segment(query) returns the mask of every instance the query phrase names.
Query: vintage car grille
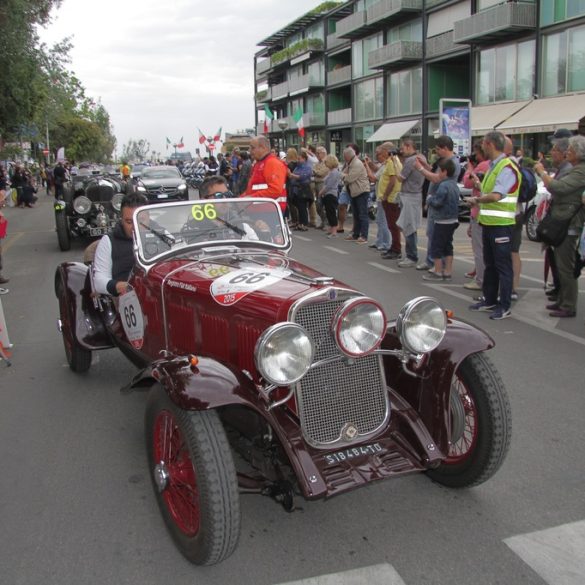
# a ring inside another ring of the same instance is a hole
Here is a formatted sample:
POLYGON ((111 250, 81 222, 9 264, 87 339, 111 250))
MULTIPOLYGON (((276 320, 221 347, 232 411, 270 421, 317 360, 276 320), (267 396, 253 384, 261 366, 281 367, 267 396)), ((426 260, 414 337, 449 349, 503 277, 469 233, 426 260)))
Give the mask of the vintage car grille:
MULTIPOLYGON (((297 385, 297 398, 302 429, 305 439, 312 445, 318 447, 329 447, 336 444, 361 442, 386 422, 389 412, 388 400, 379 356, 371 355, 355 360, 350 364, 345 360, 336 361, 312 369, 297 385), (351 440, 341 437, 342 429, 349 424, 358 429, 358 434, 351 440)), ((293 320, 304 327, 311 336, 315 344, 315 362, 340 355, 331 331, 331 321, 334 314, 345 300, 328 300, 316 301, 312 299, 308 302, 295 307, 293 320)))

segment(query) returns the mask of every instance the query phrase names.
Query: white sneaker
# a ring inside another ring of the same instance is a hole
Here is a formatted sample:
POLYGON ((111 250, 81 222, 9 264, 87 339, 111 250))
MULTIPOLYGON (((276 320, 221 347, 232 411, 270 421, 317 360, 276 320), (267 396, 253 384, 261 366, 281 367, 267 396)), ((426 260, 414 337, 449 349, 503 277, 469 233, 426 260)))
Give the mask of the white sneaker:
POLYGON ((478 284, 476 280, 471 280, 463 285, 464 288, 470 290, 478 291, 482 290, 482 286, 478 284))
POLYGON ((9 289, 5 288, 0 288, 0 295, 3 295, 9 293, 9 289))
POLYGON ((428 270, 433 267, 430 266, 430 265, 425 262, 421 262, 416 266, 416 270, 420 270, 420 271, 424 270, 428 270))
POLYGON ((416 266, 416 262, 408 258, 406 258, 398 262, 397 266, 403 268, 408 268, 416 266))

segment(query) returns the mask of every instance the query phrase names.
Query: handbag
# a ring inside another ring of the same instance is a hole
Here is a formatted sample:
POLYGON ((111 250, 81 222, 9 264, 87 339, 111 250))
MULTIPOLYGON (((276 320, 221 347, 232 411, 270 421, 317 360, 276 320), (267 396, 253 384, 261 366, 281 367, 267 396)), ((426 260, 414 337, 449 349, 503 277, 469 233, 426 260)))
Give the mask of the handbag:
POLYGON ((2 239, 6 237, 7 233, 7 229, 8 221, 4 216, 0 216, 0 239, 2 239))
POLYGON ((579 206, 575 212, 570 217, 563 219, 554 218, 552 213, 548 213, 537 226, 536 231, 537 235, 543 243, 550 246, 557 247, 561 245, 567 236, 570 224, 573 218, 580 210, 582 206, 579 206))

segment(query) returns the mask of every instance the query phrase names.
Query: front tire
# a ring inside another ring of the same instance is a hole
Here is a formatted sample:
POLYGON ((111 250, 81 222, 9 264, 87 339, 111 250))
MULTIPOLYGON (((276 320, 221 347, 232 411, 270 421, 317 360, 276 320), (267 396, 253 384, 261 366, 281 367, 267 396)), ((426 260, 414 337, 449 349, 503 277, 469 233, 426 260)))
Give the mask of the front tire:
POLYGON ((66 251, 70 250, 71 246, 71 241, 67 219, 67 218, 64 212, 58 212, 55 214, 56 228, 59 246, 62 251, 66 251))
POLYGON ((481 484, 491 477, 501 466, 509 449, 511 437, 511 410, 508 396, 503 383, 492 362, 484 353, 469 355, 460 365, 453 378, 451 390, 451 436, 450 449, 447 457, 439 467, 428 471, 428 475, 433 481, 449 487, 464 488, 481 484))
POLYGON ((153 485, 162 515, 175 543, 183 555, 191 562, 198 565, 211 565, 221 562, 232 554, 238 542, 240 530, 240 514, 237 478, 229 444, 216 411, 193 412, 182 410, 171 401, 162 387, 157 384, 149 394, 145 416, 148 459, 153 485))
POLYGON ((57 293, 59 304, 61 330, 67 362, 71 370, 77 373, 83 373, 89 370, 91 365, 92 357, 91 351, 79 345, 76 339, 72 328, 74 324, 70 321, 68 302, 63 284, 60 280, 57 286, 57 293))

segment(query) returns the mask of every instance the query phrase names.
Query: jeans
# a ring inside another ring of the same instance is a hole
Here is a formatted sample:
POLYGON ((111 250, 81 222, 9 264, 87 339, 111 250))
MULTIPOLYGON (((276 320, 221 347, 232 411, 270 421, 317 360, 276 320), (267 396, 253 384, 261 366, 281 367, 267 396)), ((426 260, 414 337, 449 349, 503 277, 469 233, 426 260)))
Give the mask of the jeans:
POLYGON ((376 221, 378 229, 378 233, 375 244, 378 249, 387 251, 390 250, 392 243, 392 236, 389 229, 384 209, 381 202, 378 199, 376 213, 376 221))
POLYGON ((356 239, 360 237, 367 239, 369 230, 368 205, 369 192, 365 192, 355 197, 352 197, 351 204, 354 221, 353 237, 356 239))
POLYGON ((497 303, 499 291, 500 305, 503 310, 510 310, 513 285, 512 246, 512 231, 514 226, 490 226, 482 225, 482 235, 484 270, 483 292, 486 304, 493 305, 497 303))
POLYGON ((415 230, 414 232, 405 237, 405 249, 406 257, 414 262, 418 262, 417 236, 417 232, 415 230))

